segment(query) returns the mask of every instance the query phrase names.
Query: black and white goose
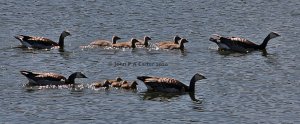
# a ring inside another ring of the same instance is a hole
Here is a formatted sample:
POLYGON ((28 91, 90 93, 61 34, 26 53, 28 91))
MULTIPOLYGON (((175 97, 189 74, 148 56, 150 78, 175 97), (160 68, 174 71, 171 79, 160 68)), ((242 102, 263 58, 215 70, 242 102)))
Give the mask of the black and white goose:
POLYGON ((59 74, 54 73, 36 72, 24 71, 20 71, 22 75, 24 75, 29 81, 28 85, 31 86, 38 86, 55 85, 62 85, 75 84, 75 78, 88 78, 85 75, 80 72, 76 72, 72 74, 67 78, 59 74))
POLYGON ((149 40, 150 40, 152 39, 148 36, 144 36, 144 40, 143 41, 141 40, 137 40, 140 41, 136 43, 137 46, 144 47, 148 47, 149 45, 149 40))
POLYGON ((224 50, 230 50, 240 52, 248 52, 252 50, 263 50, 265 49, 267 45, 269 40, 277 37, 280 36, 278 33, 272 32, 268 34, 268 35, 263 41, 260 45, 254 43, 246 39, 238 37, 225 37, 215 34, 212 37, 211 36, 209 40, 217 44, 219 48, 219 49, 224 50))
POLYGON ((112 35, 112 41, 104 40, 96 40, 90 43, 90 45, 99 46, 103 47, 106 46, 112 46, 112 44, 116 44, 116 41, 122 38, 119 37, 114 35, 113 37, 112 35))
POLYGON ((63 31, 60 36, 59 38, 59 42, 58 43, 51 40, 47 38, 42 37, 30 36, 23 35, 15 36, 15 38, 19 40, 21 42, 22 46, 29 48, 44 49, 50 49, 54 47, 59 47, 57 48, 63 49, 64 47, 64 41, 65 37, 70 36, 68 35, 72 35, 67 31, 63 31))
POLYGON ((190 81, 190 85, 188 86, 177 80, 172 78, 164 77, 160 77, 142 76, 138 76, 137 79, 138 79, 144 82, 144 83, 148 89, 149 90, 159 91, 164 92, 194 92, 195 90, 195 82, 197 82, 199 80, 206 79, 203 75, 196 73, 192 78, 190 81))

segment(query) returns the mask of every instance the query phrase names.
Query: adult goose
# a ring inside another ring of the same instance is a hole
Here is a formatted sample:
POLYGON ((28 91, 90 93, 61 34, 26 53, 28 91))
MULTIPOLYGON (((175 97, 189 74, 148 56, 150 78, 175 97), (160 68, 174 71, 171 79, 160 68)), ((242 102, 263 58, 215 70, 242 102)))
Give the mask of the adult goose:
POLYGON ((96 40, 90 43, 90 45, 99 46, 103 47, 106 46, 112 46, 112 44, 116 44, 116 41, 122 38, 119 37, 114 35, 113 37, 112 35, 112 41, 104 40, 96 40))
POLYGON ((238 37, 225 37, 215 34, 211 37, 210 38, 209 40, 217 44, 219 48, 219 49, 224 50, 230 50, 240 52, 248 52, 252 50, 263 50, 265 49, 267 45, 269 40, 277 37, 280 36, 279 34, 275 32, 272 32, 267 35, 267 36, 260 45, 256 44, 246 39, 238 37))
POLYGON ((184 38, 180 39, 179 44, 166 44, 159 46, 159 48, 164 49, 172 49, 170 50, 174 49, 177 49, 184 50, 184 43, 185 43, 189 42, 185 39, 184 38))
POLYGON ((80 72, 76 72, 72 74, 67 78, 59 74, 53 73, 34 72, 26 71, 20 71, 22 75, 24 75, 29 81, 29 86, 38 86, 55 85, 62 85, 75 84, 75 78, 88 78, 85 75, 80 72))
POLYGON ((167 44, 179 44, 179 40, 182 38, 177 35, 175 37, 174 35, 173 41, 163 41, 156 43, 157 46, 161 46, 167 44))
POLYGON ((136 43, 140 42, 136 39, 132 38, 131 40, 127 42, 123 42, 114 44, 112 44, 113 47, 118 48, 136 48, 136 43))
POLYGON ((133 83, 126 82, 128 81, 123 81, 122 86, 121 84, 121 88, 126 89, 137 89, 137 87, 138 83, 135 81, 131 82, 133 83))
POLYGON ((203 75, 196 73, 192 78, 190 81, 190 85, 188 86, 177 80, 173 78, 164 77, 160 77, 142 76, 138 76, 137 79, 138 79, 144 82, 144 83, 148 89, 149 90, 159 91, 164 92, 194 92, 195 90, 195 82, 197 82, 199 80, 206 79, 203 75))
POLYGON ((144 36, 144 40, 143 41, 141 40, 137 40, 140 41, 136 43, 137 46, 148 47, 149 45, 149 40, 150 40, 152 39, 148 36, 144 36))
POLYGON ((29 48, 44 49, 50 49, 54 47, 57 48, 63 49, 64 47, 64 41, 65 37, 70 36, 68 35, 72 35, 67 31, 63 31, 60 36, 59 38, 59 42, 58 43, 51 40, 47 38, 42 37, 30 36, 23 35, 15 36, 15 38, 19 40, 21 42, 22 46, 29 48))

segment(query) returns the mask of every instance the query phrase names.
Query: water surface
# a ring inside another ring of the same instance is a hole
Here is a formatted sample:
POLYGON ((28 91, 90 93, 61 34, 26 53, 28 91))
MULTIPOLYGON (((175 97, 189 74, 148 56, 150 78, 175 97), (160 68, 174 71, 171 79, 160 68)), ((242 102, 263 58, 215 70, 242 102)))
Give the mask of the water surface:
POLYGON ((141 0, 131 1, 118 0, 112 1, 105 0, 99 1, 94 0, 78 1, 17 1, 5 0, 0 2, 0 44, 0 70, 0 88, 1 94, 0 121, 4 123, 132 123, 287 123, 299 123, 300 109, 299 89, 300 85, 299 76, 299 36, 300 15, 299 6, 300 2, 294 1, 284 1, 262 0, 244 1, 237 0, 225 1, 174 1, 170 0, 164 1, 141 0), (147 75, 173 77, 187 84, 196 72, 205 75, 207 79, 197 82, 195 95, 202 102, 193 102, 187 94, 165 94, 149 93, 140 81, 136 92, 118 89, 104 90, 96 90, 86 87, 93 82, 106 79, 111 79, 119 76, 129 80, 135 80, 138 75, 147 75), (78 46, 85 46, 95 39, 111 39, 112 35, 119 35, 124 42, 131 38, 142 38, 145 34, 152 38, 152 43, 161 40, 170 40, 176 35, 186 38, 191 42, 186 44, 186 52, 150 49, 120 50, 95 48, 91 49, 83 49, 78 46), (85 88, 81 89, 59 88, 43 88, 39 90, 28 91, 23 85, 27 82, 26 78, 20 74, 20 70, 42 71, 59 73, 67 76, 76 71, 81 71, 87 75, 88 79, 79 79, 78 82, 84 84, 85 88), (277 31, 282 36, 269 42, 266 55, 259 51, 246 54, 218 52, 216 45, 208 40, 210 35, 215 33, 227 36, 241 36, 260 44, 270 31, 277 31), (56 41, 63 30, 69 30, 73 36, 65 38, 65 53, 57 50, 26 50, 15 47, 21 43, 12 37, 21 34, 47 37, 56 41), (114 62, 132 63, 137 62, 166 63, 168 66, 113 66, 114 62))

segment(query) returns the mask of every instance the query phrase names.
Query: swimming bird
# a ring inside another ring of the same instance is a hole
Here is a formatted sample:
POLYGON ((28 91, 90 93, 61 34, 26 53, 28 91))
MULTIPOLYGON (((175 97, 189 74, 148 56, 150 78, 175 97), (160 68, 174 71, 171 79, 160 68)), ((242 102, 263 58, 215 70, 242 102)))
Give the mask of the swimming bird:
POLYGON ((192 78, 190 81, 190 85, 188 86, 177 80, 173 78, 164 77, 160 77, 142 76, 138 76, 137 79, 138 79, 144 82, 144 83, 148 89, 149 90, 159 91, 164 92, 194 92, 195 90, 195 82, 197 82, 199 80, 206 79, 203 75, 196 73, 192 78))
POLYGON ((280 36, 279 34, 275 32, 270 32, 272 33, 269 33, 260 45, 254 43, 244 38, 236 37, 224 37, 217 34, 214 34, 209 40, 215 43, 219 46, 219 49, 224 50, 231 50, 239 52, 247 52, 253 50, 263 50, 265 49, 267 45, 269 40, 277 37, 280 36))
POLYGON ((30 36, 23 35, 15 36, 15 38, 19 40, 21 42, 22 46, 29 48, 44 49, 50 49, 54 47, 59 47, 57 48, 63 49, 64 47, 64 41, 65 37, 70 36, 68 35, 72 35, 67 31, 63 31, 60 36, 59 38, 59 42, 57 43, 47 38, 42 37, 30 36))
POLYGON ((108 89, 110 84, 106 79, 103 83, 101 82, 96 82, 91 85, 95 87, 95 88, 99 88, 104 87, 106 89, 108 89))
POLYGON ((179 44, 173 44, 175 43, 171 44, 166 44, 159 46, 159 48, 164 49, 172 49, 170 50, 175 49, 185 50, 184 49, 184 43, 185 43, 189 42, 185 39, 183 37, 181 40, 180 38, 179 44))
POLYGON ((112 44, 116 44, 116 41, 122 38, 119 37, 114 35, 113 37, 112 35, 112 41, 104 40, 96 40, 90 43, 90 45, 99 46, 103 46, 101 47, 106 46, 112 46, 112 44))
POLYGON ((88 78, 85 75, 80 72, 76 72, 72 74, 67 78, 59 74, 53 73, 36 72, 24 71, 20 71, 22 75, 24 75, 29 81, 29 85, 32 86, 37 86, 54 85, 62 85, 75 84, 75 78, 88 78))
POLYGON ((128 83, 127 81, 123 81, 122 86, 121 84, 121 88, 126 89, 137 89, 137 87, 138 83, 135 81, 131 82, 133 83, 128 83))
POLYGON ((156 43, 157 46, 161 46, 167 44, 179 44, 179 40, 182 38, 177 35, 175 37, 174 35, 173 41, 163 41, 156 43))
POLYGON ((148 36, 144 36, 144 40, 143 41, 141 40, 137 40, 140 41, 135 44, 138 46, 148 47, 149 45, 149 40, 150 40, 152 39, 148 36))
POLYGON ((132 38, 131 40, 127 42, 123 42, 114 44, 112 44, 113 47, 118 48, 136 48, 136 43, 140 42, 136 39, 132 38))
POLYGON ((113 82, 111 83, 111 87, 121 87, 123 83, 126 83, 128 81, 122 81, 118 82, 113 82))
POLYGON ((110 82, 108 83, 111 84, 115 82, 119 82, 123 81, 123 79, 119 77, 114 78, 116 79, 107 79, 106 81, 110 82))

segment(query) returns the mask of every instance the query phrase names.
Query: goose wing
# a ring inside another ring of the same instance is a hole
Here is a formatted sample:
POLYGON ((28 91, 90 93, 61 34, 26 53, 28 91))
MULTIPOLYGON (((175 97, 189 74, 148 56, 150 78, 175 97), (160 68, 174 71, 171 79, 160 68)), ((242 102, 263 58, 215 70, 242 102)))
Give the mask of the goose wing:
POLYGON ((156 45, 161 46, 167 44, 174 44, 174 41, 162 41, 157 43, 156 44, 156 45))
POLYGON ((180 45, 172 43, 173 44, 166 44, 159 46, 159 48, 166 49, 177 49, 181 46, 180 45))
POLYGON ((17 37, 16 38, 20 40, 28 43, 32 45, 37 44, 42 44, 48 46, 58 46, 58 43, 55 42, 47 38, 42 37, 30 36, 20 35, 17 37))
POLYGON ((113 47, 131 47, 131 42, 122 42, 120 43, 112 44, 113 47))
POLYGON ((184 87, 188 87, 186 85, 181 82, 177 80, 172 78, 162 77, 152 77, 144 76, 140 76, 136 79, 138 79, 144 82, 145 84, 145 85, 149 86, 154 89, 164 88, 165 89, 170 88, 174 88, 180 90, 184 87))
POLYGON ((258 45, 244 38, 236 37, 221 37, 220 40, 220 42, 226 44, 228 46, 232 46, 232 47, 236 46, 240 46, 246 48, 248 48, 253 47, 258 45))
POLYGON ((91 41, 90 45, 94 45, 103 46, 108 46, 112 44, 110 41, 104 40, 96 40, 92 42, 91 41))
POLYGON ((53 73, 33 73, 36 75, 35 78, 36 79, 40 79, 52 81, 58 81, 65 80, 67 79, 63 76, 59 74, 53 73))

